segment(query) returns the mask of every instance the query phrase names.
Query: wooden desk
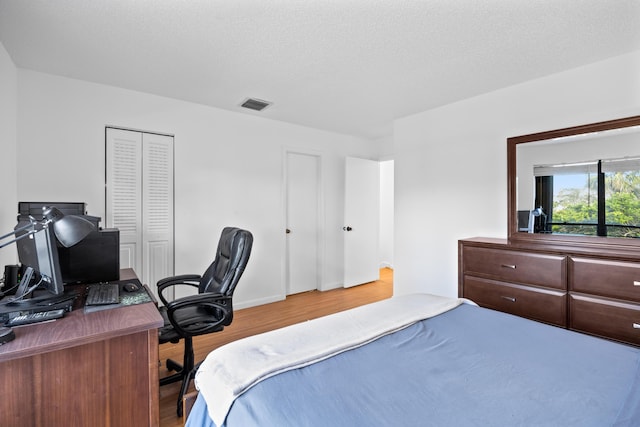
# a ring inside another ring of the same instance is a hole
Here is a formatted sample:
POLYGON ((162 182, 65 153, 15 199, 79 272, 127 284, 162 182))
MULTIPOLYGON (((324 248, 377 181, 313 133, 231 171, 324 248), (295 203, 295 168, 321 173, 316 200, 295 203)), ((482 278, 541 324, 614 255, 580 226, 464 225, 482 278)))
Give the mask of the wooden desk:
MULTIPOLYGON (((36 324, 14 328, 17 339, 0 347, 0 426, 159 426, 158 329, 164 322, 153 302, 85 314, 81 306, 54 322, 36 324)), ((131 269, 121 271, 121 279, 129 279, 136 276, 131 269)))

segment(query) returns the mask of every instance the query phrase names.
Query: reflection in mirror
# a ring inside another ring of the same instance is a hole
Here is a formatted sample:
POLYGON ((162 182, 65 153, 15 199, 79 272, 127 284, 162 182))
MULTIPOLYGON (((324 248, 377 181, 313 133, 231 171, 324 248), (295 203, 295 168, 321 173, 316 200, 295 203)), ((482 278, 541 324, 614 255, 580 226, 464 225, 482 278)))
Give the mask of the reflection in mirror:
POLYGON ((622 128, 609 127, 602 130, 597 124, 578 127, 583 131, 572 134, 569 129, 539 134, 541 140, 535 140, 534 135, 511 138, 509 144, 509 157, 516 165, 510 165, 510 186, 514 186, 515 192, 510 191, 510 208, 515 215, 510 220, 510 237, 515 232, 541 235, 586 236, 640 238, 640 125, 639 118, 624 119, 622 128), (595 132, 585 132, 582 128, 594 127, 595 132), (634 126, 628 124, 631 119, 634 126))

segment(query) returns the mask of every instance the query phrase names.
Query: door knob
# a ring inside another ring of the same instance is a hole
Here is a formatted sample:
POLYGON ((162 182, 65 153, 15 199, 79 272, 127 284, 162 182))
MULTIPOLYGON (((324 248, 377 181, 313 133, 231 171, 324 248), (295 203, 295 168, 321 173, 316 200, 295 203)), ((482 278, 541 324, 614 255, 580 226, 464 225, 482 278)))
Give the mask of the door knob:
POLYGON ((291 232, 291 231, 288 227, 286 230, 286 234, 290 234, 291 232))
POLYGON ((342 228, 344 229, 342 230, 347 231, 352 231, 352 227, 348 226, 346 226, 342 228))

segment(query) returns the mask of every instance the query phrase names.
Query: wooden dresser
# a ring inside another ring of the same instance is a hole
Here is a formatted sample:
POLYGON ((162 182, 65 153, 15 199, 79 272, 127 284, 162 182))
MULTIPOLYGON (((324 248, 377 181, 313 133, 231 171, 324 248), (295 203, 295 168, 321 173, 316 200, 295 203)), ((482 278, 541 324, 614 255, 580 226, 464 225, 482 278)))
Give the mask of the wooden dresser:
POLYGON ((583 253, 576 249, 537 245, 510 244, 507 239, 473 238, 458 241, 459 267, 459 296, 471 299, 482 306, 585 333, 640 346, 640 254, 618 253, 613 250, 583 253))

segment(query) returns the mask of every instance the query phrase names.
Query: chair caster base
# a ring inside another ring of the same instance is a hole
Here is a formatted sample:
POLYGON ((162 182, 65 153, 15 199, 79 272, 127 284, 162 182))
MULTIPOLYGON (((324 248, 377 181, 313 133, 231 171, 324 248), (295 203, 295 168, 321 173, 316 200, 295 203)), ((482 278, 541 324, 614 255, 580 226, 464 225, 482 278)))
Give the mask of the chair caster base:
POLYGON ((170 371, 181 372, 183 368, 183 365, 180 364, 174 361, 175 360, 168 359, 166 362, 166 368, 170 371))

